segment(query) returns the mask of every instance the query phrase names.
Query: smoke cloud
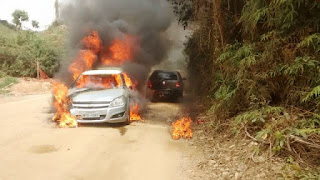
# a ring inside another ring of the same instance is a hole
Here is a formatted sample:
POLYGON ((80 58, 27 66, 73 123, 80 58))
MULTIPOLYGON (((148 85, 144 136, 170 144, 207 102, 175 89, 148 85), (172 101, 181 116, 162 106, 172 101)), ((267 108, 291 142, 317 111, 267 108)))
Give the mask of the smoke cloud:
POLYGON ((124 70, 132 76, 142 83, 146 80, 148 74, 153 66, 158 64, 167 58, 168 52, 170 49, 171 43, 166 34, 167 29, 169 28, 174 18, 170 4, 165 0, 74 0, 64 6, 62 10, 62 18, 70 29, 70 45, 73 50, 81 49, 81 40, 93 30, 97 31, 105 47, 111 44, 114 39, 120 39, 125 38, 128 34, 138 38, 139 40, 139 47, 138 44, 132 60, 124 65, 124 70))

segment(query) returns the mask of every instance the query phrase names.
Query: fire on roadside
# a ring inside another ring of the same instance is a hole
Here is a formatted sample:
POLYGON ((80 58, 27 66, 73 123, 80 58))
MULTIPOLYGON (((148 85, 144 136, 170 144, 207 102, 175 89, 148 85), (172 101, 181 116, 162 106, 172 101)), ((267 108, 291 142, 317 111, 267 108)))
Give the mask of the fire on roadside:
POLYGON ((55 109, 56 107, 56 112, 53 118, 53 120, 58 122, 59 123, 59 127, 63 128, 68 127, 76 127, 77 125, 77 123, 76 118, 71 115, 69 111, 69 106, 71 102, 69 98, 68 97, 68 87, 64 84, 60 82, 55 81, 54 83, 53 81, 53 93, 55 101, 54 104, 55 109))
POLYGON ((135 121, 139 121, 143 119, 141 118, 140 113, 140 107, 138 103, 136 103, 136 104, 130 107, 130 120, 131 122, 135 121))
MULTIPOLYGON (((71 74, 73 80, 76 80, 84 71, 91 70, 96 62, 99 61, 99 56, 103 56, 100 59, 100 64, 111 66, 120 66, 131 59, 133 54, 133 47, 135 39, 131 36, 127 36, 123 39, 115 39, 108 49, 104 51, 102 47, 102 42, 97 31, 93 31, 90 35, 86 36, 81 42, 84 50, 80 50, 78 57, 74 61, 69 67, 69 71, 71 74)), ((53 120, 58 122, 59 127, 76 127, 77 123, 76 118, 71 115, 69 110, 69 106, 71 101, 68 97, 68 86, 60 82, 54 82, 53 84, 54 106, 56 110, 56 114, 54 115, 53 120)), ((138 102, 130 107, 130 113, 131 117, 130 120, 133 121, 141 120, 140 111, 141 108, 138 102)), ((138 83, 131 78, 124 72, 124 80, 127 87, 134 88, 138 83)), ((88 80, 84 77, 78 80, 77 87, 83 87, 88 80)), ((120 76, 116 76, 115 79, 118 85, 122 84, 121 81, 120 76)), ((104 85, 108 85, 109 82, 104 82, 104 85)))
MULTIPOLYGON (((142 119, 140 115, 141 107, 139 103, 135 103, 132 105, 131 103, 130 108, 130 121, 132 122, 134 121, 138 121, 142 120, 142 119)), ((132 88, 136 87, 137 83, 138 82, 133 82, 131 78, 129 77, 127 73, 123 73, 125 82, 127 87, 131 87, 132 88)))
POLYGON ((192 121, 190 117, 184 117, 180 119, 173 123, 172 124, 172 138, 175 140, 181 139, 179 138, 191 139, 193 134, 192 135, 191 125, 192 121))

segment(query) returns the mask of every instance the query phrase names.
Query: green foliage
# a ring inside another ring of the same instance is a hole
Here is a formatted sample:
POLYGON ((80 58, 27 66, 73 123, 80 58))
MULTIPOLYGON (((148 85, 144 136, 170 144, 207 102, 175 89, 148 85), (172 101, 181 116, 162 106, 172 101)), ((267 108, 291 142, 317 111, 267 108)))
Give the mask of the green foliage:
POLYGON ((32 20, 32 27, 35 28, 39 28, 39 22, 34 20, 32 20))
POLYGON ((281 72, 285 75, 289 75, 293 76, 298 75, 303 75, 305 70, 311 70, 311 71, 319 66, 319 61, 312 59, 314 58, 308 57, 297 57, 294 61, 293 63, 287 64, 284 65, 280 67, 280 72, 281 72))
POLYGON ((295 177, 296 179, 305 180, 319 180, 320 178, 320 168, 316 168, 318 169, 313 169, 297 170, 296 173, 295 177))
POLYGON ((313 89, 309 94, 308 92, 307 96, 302 100, 305 102, 309 101, 313 98, 318 98, 320 95, 320 86, 318 86, 314 88, 313 89))
POLYGON ((284 134, 282 133, 284 132, 277 131, 273 134, 274 140, 274 142, 272 150, 276 152, 279 152, 283 147, 286 142, 286 138, 284 134))
POLYGON ((47 75, 52 76, 58 70, 61 57, 66 53, 66 49, 64 47, 64 35, 63 30, 58 30, 59 28, 50 29, 44 32, 39 33, 26 31, 14 31, 9 29, 2 25, 0 25, 0 70, 6 74, 12 76, 21 76, 36 77, 36 63, 40 61, 40 67, 47 75))
POLYGON ((313 34, 312 34, 304 38, 298 45, 299 47, 306 48, 311 48, 317 53, 319 53, 320 49, 320 33, 315 33, 313 34))
POLYGON ((19 81, 15 78, 6 76, 6 77, 0 79, 0 94, 7 93, 7 89, 5 88, 8 88, 13 85, 17 83, 19 81))
POLYGON ((223 101, 227 101, 231 99, 234 95, 236 93, 235 89, 233 89, 229 86, 221 86, 215 93, 215 98, 223 101))
POLYGON ((0 20, 0 24, 1 24, 9 28, 10 29, 14 30, 17 28, 12 24, 11 24, 6 20, 0 20))
POLYGON ((193 12, 192 11, 192 7, 193 5, 191 0, 167 0, 172 3, 174 12, 178 15, 178 20, 184 27, 185 29, 188 25, 190 20, 191 21, 192 20, 192 16, 193 12))
MULTIPOLYGON (((276 0, 272 1, 258 0, 242 0, 238 1, 216 0, 209 1, 197 0, 191 6, 196 28, 186 44, 186 53, 189 58, 189 70, 195 94, 205 98, 211 102, 210 113, 215 114, 219 122, 234 120, 234 125, 240 129, 246 127, 251 135, 261 141, 270 143, 274 153, 280 153, 291 150, 299 154, 299 158, 314 159, 320 158, 320 151, 309 144, 315 143, 319 146, 320 94, 320 1, 302 0, 276 0), (294 144, 290 150, 290 143, 294 144), (301 138, 297 143, 296 138, 301 138)), ((178 7, 187 6, 182 4, 178 7)))
POLYGON ((235 122, 238 124, 252 124, 262 122, 260 123, 265 123, 270 116, 277 116, 282 112, 285 110, 281 107, 274 107, 268 106, 258 109, 257 109, 250 111, 245 112, 235 117, 235 122))
POLYGON ((0 82, 0 89, 4 88, 10 85, 12 85, 18 82, 18 80, 16 78, 12 77, 7 77, 3 78, 0 82))
POLYGON ((12 22, 16 25, 17 28, 21 29, 22 25, 22 22, 30 20, 29 19, 29 17, 27 12, 23 10, 17 10, 19 9, 15 10, 12 14, 13 20, 12 22))

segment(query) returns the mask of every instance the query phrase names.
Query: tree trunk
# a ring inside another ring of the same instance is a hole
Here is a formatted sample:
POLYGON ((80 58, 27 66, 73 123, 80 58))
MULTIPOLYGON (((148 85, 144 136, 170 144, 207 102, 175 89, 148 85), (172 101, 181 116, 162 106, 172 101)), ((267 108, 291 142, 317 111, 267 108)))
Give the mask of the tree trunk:
POLYGON ((59 21, 60 20, 60 16, 59 5, 59 1, 57 0, 55 0, 55 11, 56 21, 59 21))
POLYGON ((219 34, 221 47, 224 49, 225 45, 224 30, 222 15, 221 10, 221 0, 213 0, 213 12, 215 25, 217 29, 219 34))

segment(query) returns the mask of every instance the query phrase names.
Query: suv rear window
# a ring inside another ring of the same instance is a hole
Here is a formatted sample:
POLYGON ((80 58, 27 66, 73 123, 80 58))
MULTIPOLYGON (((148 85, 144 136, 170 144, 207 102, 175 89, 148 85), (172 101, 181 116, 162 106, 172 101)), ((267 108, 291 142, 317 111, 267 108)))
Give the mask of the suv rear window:
POLYGON ((178 77, 176 73, 172 72, 155 72, 151 75, 150 79, 153 80, 178 80, 178 77))

